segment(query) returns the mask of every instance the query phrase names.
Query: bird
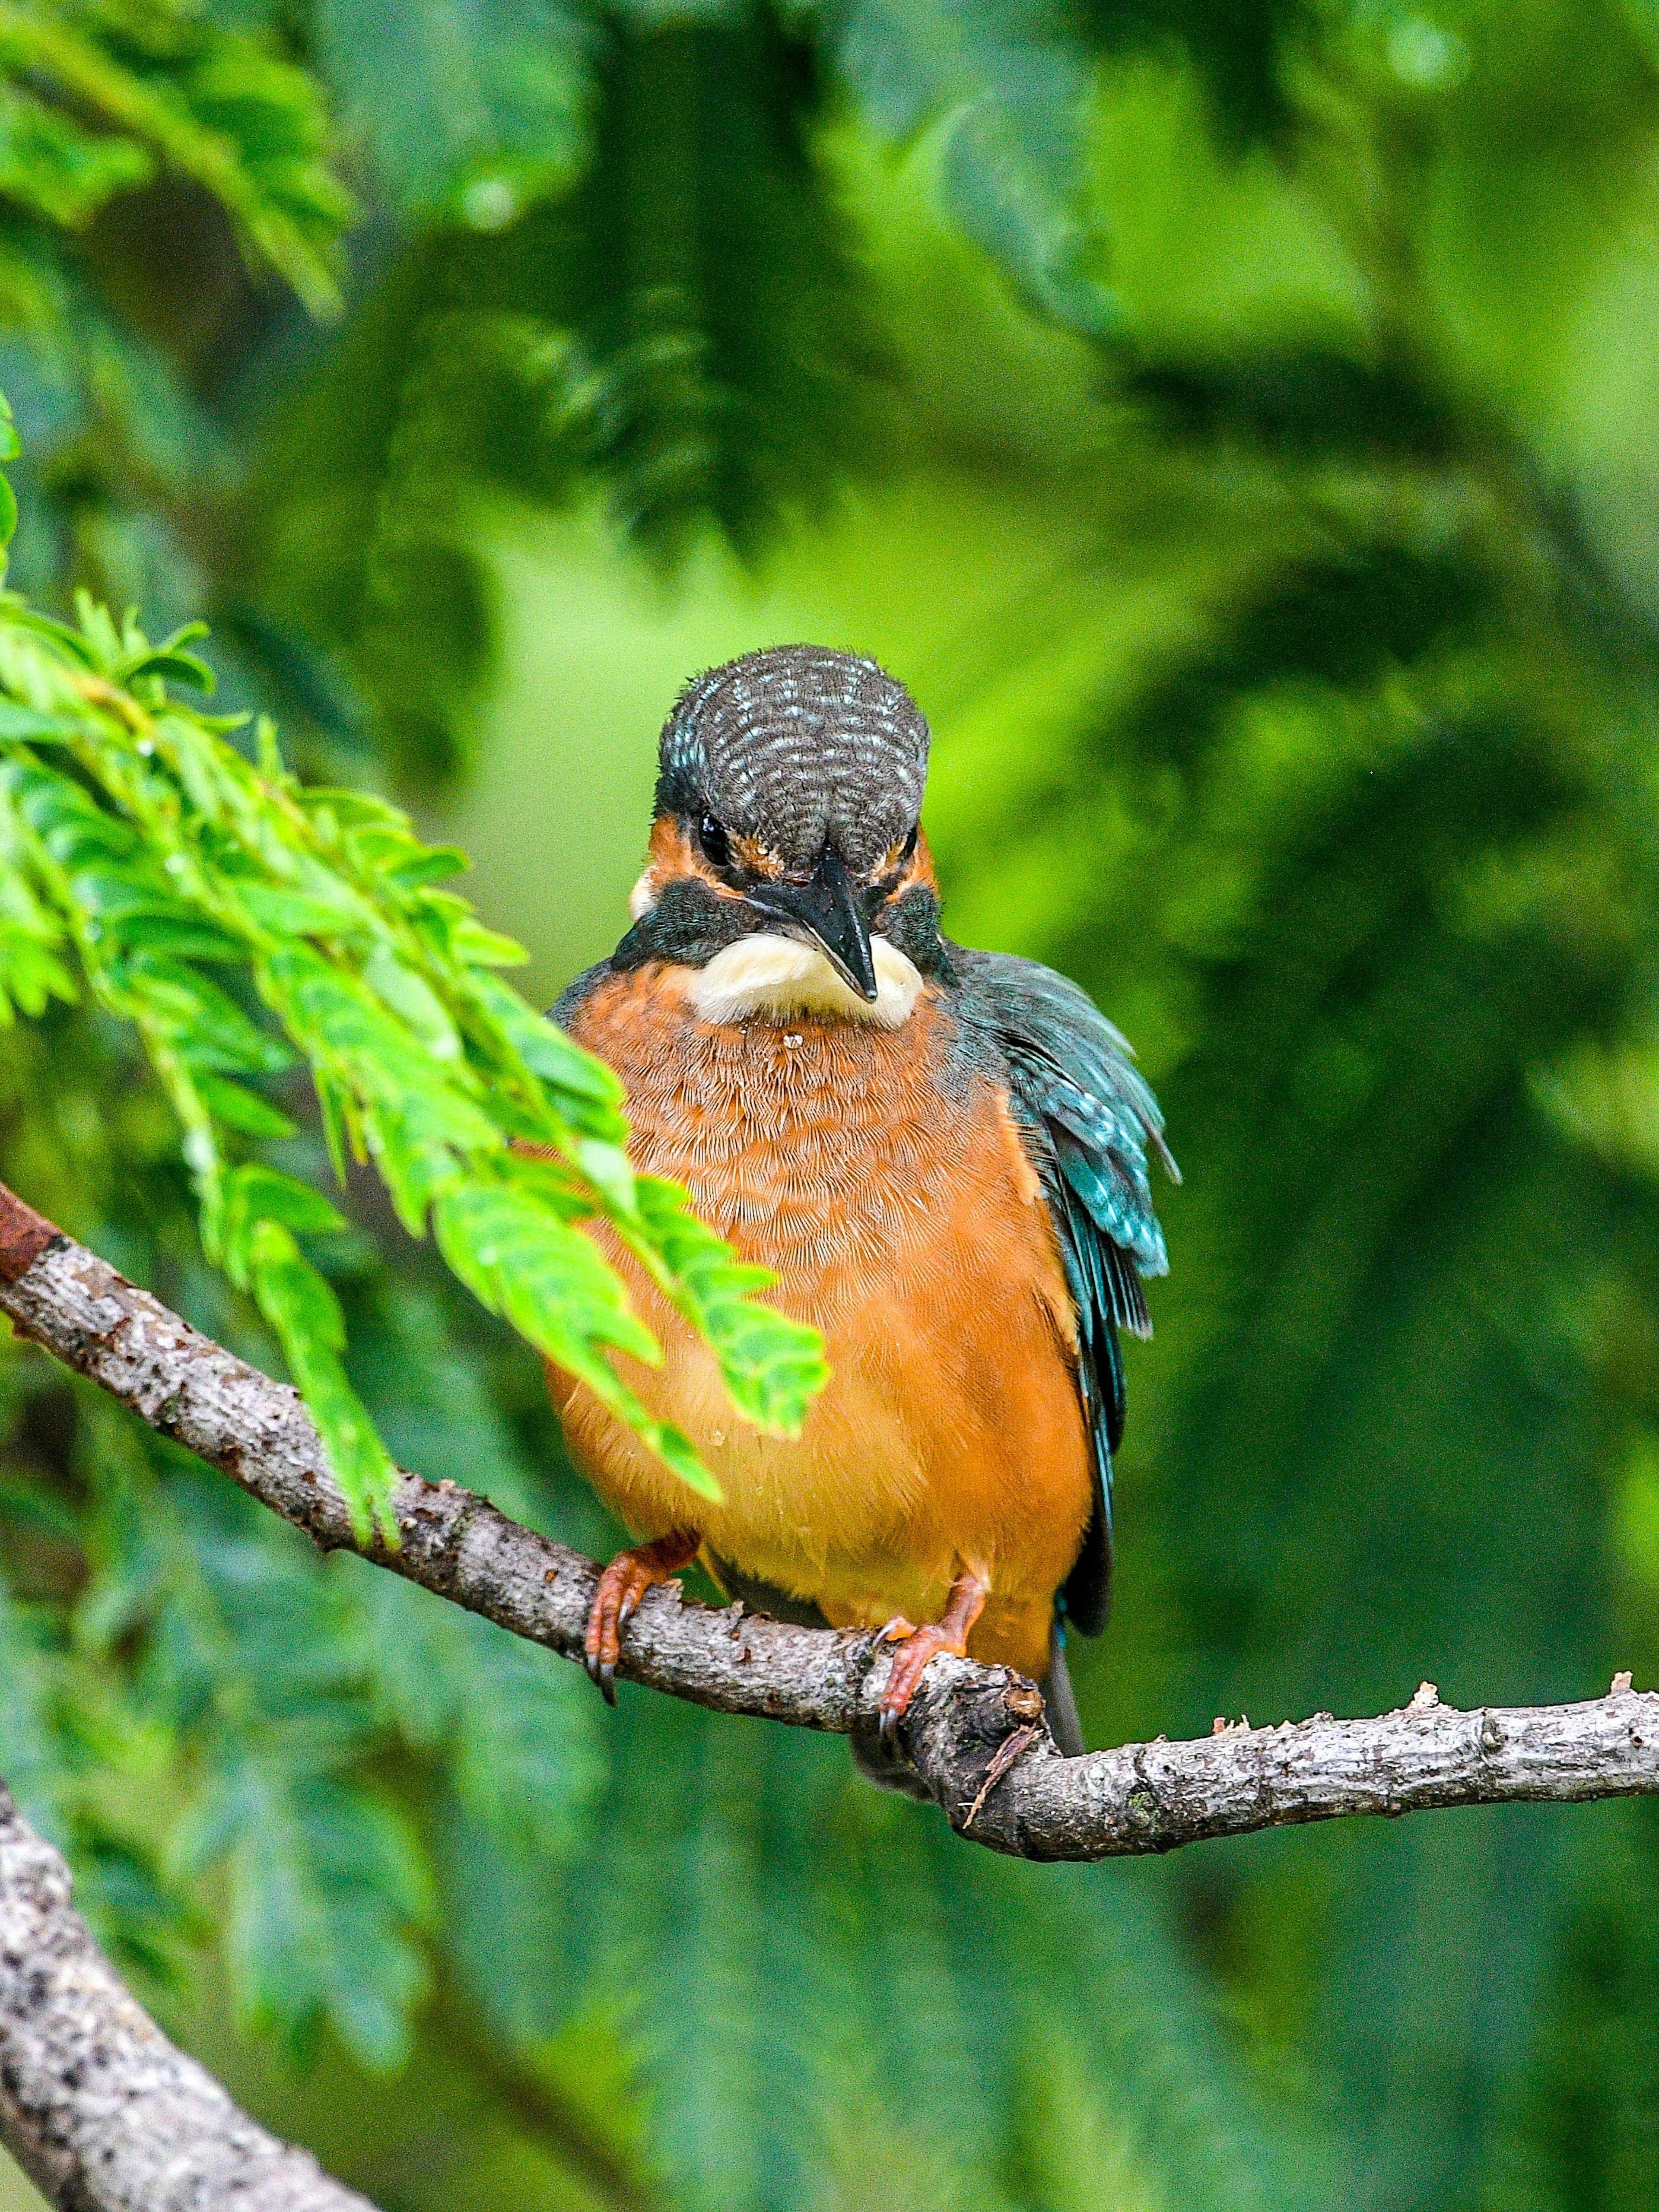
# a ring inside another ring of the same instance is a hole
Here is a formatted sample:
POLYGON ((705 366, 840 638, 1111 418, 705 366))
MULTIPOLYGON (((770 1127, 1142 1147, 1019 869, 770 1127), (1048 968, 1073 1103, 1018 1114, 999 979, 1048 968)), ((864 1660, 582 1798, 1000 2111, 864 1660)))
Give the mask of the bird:
POLYGON ((1105 1626, 1112 1568, 1112 1465, 1126 1417, 1121 1336, 1151 1334, 1142 1280, 1168 1271, 1149 1185, 1149 1155, 1178 1180, 1157 1103, 1125 1040, 1075 982, 1027 958, 962 947, 941 935, 941 893, 921 819, 931 733, 910 691, 867 656, 793 644, 747 653, 690 681, 663 726, 648 854, 616 951, 568 987, 550 1017, 622 1079, 635 1168, 683 1184, 698 1215, 774 1278, 769 1300, 822 1333, 830 1376, 794 1438, 766 1434, 734 1419, 714 1355, 612 1235, 605 1247, 665 1354, 658 1367, 629 1360, 628 1379, 654 1416, 678 1424, 720 1484, 719 1503, 691 1492, 585 1383, 553 1367, 550 1378, 571 1459, 635 1540, 603 1570, 586 1629, 587 1669, 611 1702, 623 1636, 645 1591, 700 1559, 723 1594, 777 1618, 865 1632, 893 1650, 872 1756, 896 1762, 898 1727, 928 1663, 944 1651, 1012 1667, 1040 1684, 1061 1750, 1084 1747, 1064 1653, 1067 1629, 1094 1636, 1105 1626))

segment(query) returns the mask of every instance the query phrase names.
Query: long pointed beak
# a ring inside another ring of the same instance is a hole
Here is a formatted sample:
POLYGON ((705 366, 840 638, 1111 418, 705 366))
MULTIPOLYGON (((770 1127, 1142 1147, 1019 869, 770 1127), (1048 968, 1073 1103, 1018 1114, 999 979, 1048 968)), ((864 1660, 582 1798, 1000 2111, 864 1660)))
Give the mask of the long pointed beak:
POLYGON ((766 884, 750 891, 750 902, 759 910, 782 921, 820 946, 842 980, 867 1002, 874 1003, 878 994, 868 925, 860 904, 857 890, 838 854, 827 847, 811 879, 807 884, 766 884))

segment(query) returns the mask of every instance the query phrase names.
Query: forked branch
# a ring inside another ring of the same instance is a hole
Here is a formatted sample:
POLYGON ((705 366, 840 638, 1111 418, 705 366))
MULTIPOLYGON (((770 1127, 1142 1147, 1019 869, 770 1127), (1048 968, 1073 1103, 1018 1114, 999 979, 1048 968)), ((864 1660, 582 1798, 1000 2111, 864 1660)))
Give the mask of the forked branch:
MULTIPOLYGON (((1126 1747, 1066 1759, 1048 1735, 1036 1690, 1011 1671, 941 1656, 927 1670, 903 1727, 909 1773, 961 1833, 1000 1851, 1036 1859, 1097 1860, 1307 1820, 1501 1802, 1568 1802, 1659 1792, 1659 1694, 1636 1692, 1621 1675, 1607 1696, 1573 1705, 1463 1711, 1441 1705, 1427 1685, 1405 1710, 1373 1718, 1223 1728, 1207 1739, 1126 1747)), ((360 1545, 298 1394, 232 1356, 0 1187, 0 1306, 16 1328, 236 1482, 326 1549, 349 1549, 570 1659, 578 1661, 599 1571, 592 1561, 527 1529, 459 1485, 402 1475, 393 1501, 401 1543, 360 1545)), ((865 1633, 812 1631, 692 1602, 672 1583, 648 1593, 626 1632, 620 1676, 720 1710, 873 1739, 891 1654, 865 1633)))

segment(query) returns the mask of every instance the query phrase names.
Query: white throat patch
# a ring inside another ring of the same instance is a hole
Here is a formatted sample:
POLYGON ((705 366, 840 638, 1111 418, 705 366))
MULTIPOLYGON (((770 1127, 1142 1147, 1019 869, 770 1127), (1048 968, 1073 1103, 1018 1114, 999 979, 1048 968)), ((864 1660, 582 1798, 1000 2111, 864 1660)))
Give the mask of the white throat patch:
POLYGON ((752 1016, 781 1020, 796 1013, 821 1013, 896 1029, 910 1016, 922 988, 922 976, 906 956, 882 936, 872 938, 872 949, 878 995, 873 1003, 866 1002, 842 981, 818 947, 776 934, 759 933, 739 938, 691 976, 687 989, 690 1005, 702 1020, 726 1024, 752 1016))

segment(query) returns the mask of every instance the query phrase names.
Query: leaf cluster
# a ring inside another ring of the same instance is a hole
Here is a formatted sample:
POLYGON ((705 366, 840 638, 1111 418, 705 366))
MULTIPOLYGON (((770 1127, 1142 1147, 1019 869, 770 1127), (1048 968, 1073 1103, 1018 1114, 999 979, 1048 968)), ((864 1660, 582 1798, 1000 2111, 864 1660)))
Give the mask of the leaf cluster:
POLYGON ((291 1137, 295 1125, 257 1084, 305 1061, 335 1170, 372 1161, 410 1235, 432 1234, 454 1273, 548 1358, 588 1385, 695 1488, 718 1494, 683 1433, 651 1416, 611 1356, 662 1357, 587 1230, 603 1220, 686 1320, 709 1336, 738 1409, 767 1427, 793 1431, 825 1371, 812 1334, 751 1298, 768 1281, 695 1220, 677 1188, 630 1170, 617 1079, 526 1006, 498 973, 520 950, 480 924, 465 901, 442 887, 465 859, 415 838, 405 816, 368 795, 305 786, 284 769, 267 724, 251 762, 229 742, 233 726, 177 703, 168 683, 211 688, 188 629, 153 647, 130 617, 119 626, 88 600, 72 629, 9 600, 0 610, 0 776, 7 884, 0 928, 0 1009, 9 1022, 87 986, 100 1008, 134 1025, 178 1119, 199 1199, 204 1249, 258 1304, 316 1420, 362 1540, 376 1514, 389 1542, 391 1460, 345 1373, 340 1304, 301 1241, 336 1234, 345 1222, 312 1185, 246 1152, 247 1141, 291 1137))
POLYGON ((40 231, 82 231, 115 198, 144 188, 164 173, 207 194, 223 210, 252 264, 280 276, 316 311, 338 306, 337 241, 354 205, 326 160, 325 110, 313 79, 261 39, 174 0, 73 0, 66 6, 17 2, 0 14, 0 198, 9 205, 4 282, 15 299, 39 288, 29 262, 41 252, 40 231))

